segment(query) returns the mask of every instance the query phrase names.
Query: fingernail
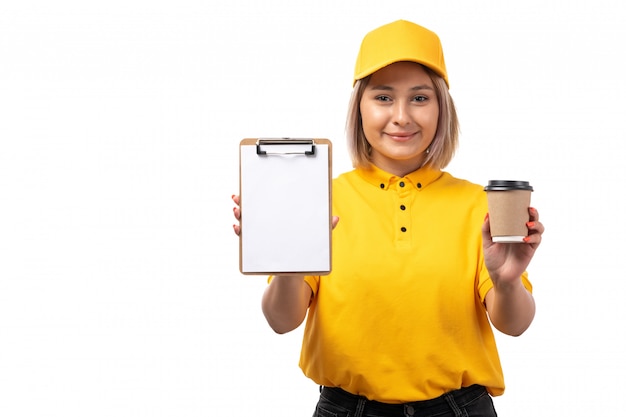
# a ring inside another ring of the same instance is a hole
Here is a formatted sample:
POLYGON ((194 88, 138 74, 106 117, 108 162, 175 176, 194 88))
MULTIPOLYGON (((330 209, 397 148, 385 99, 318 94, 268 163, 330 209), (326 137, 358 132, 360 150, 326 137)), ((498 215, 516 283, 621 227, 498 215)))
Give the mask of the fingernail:
POLYGON ((531 228, 535 226, 535 222, 534 221, 530 221, 526 223, 527 227, 531 228))
POLYGON ((487 220, 488 216, 489 218, 489 213, 486 213, 484 220, 487 220))
POLYGON ((527 243, 530 241, 530 237, 528 236, 527 236, 523 238, 523 240, 526 244, 527 243))

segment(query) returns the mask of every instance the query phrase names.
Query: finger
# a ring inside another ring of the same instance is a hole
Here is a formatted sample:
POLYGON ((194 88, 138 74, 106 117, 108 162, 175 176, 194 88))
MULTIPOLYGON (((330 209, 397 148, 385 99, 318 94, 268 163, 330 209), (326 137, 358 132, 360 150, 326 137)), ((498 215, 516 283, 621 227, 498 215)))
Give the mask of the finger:
POLYGON ((491 238, 490 223, 489 214, 487 213, 484 220, 481 230, 482 230, 482 235, 484 243, 489 244, 493 244, 492 237, 491 238))
POLYGON ((233 212, 236 219, 239 220, 241 219, 241 209, 238 207, 233 207, 233 212))
POLYGON ((538 221, 530 221, 526 223, 528 230, 528 236, 524 237, 524 242, 530 244, 535 249, 538 247, 542 240, 542 236, 544 229, 544 227, 542 223, 538 221))
POLYGON ((533 207, 529 207, 528 212, 529 210, 529 217, 531 221, 538 221, 539 219, 539 217, 537 209, 533 207))
POLYGON ((527 236, 523 238, 523 242, 530 245, 533 249, 536 249, 539 245, 540 244, 542 239, 541 234, 536 233, 532 233, 527 236))
POLYGON ((532 234, 539 234, 539 235, 543 234, 543 233, 545 229, 544 225, 541 222, 537 221, 530 221, 526 223, 526 225, 529 231, 529 235, 532 234))
POLYGON ((233 229, 235 233, 235 234, 239 236, 241 231, 241 229, 239 225, 233 225, 233 229))
POLYGON ((339 217, 337 216, 333 216, 332 219, 332 229, 334 229, 337 225, 339 221, 339 217))
POLYGON ((240 204, 240 196, 236 195, 232 195, 232 197, 231 197, 234 202, 239 206, 240 204))

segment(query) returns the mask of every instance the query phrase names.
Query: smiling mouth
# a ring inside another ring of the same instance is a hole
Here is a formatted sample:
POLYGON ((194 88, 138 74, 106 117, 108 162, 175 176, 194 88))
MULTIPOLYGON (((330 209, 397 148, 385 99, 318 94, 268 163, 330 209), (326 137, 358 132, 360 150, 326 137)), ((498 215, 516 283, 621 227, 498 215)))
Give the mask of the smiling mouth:
POLYGON ((387 136, 393 140, 398 141, 406 141, 414 137, 416 133, 414 132, 398 132, 396 133, 385 133, 387 136))

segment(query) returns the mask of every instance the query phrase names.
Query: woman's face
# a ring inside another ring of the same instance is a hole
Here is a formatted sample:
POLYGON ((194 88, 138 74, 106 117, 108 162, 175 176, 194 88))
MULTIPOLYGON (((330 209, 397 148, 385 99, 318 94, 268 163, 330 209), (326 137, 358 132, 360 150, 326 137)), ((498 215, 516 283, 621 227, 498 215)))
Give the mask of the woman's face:
POLYGON ((392 174, 403 176, 420 168, 426 156, 425 152, 436 134, 439 112, 439 106, 434 86, 429 76, 420 64, 409 62, 397 62, 381 69, 371 76, 360 103, 360 108, 364 134, 371 147, 371 160, 378 167, 392 174))

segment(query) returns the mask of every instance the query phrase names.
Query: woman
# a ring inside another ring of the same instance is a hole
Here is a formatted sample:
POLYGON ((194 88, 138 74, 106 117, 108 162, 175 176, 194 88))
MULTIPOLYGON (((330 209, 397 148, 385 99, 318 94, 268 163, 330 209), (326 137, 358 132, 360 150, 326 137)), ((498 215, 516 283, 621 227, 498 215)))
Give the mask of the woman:
MULTIPOLYGON (((440 41, 434 32, 402 19, 376 29, 365 36, 357 60, 347 126, 349 148, 355 169, 333 180, 333 272, 326 276, 274 276, 263 295, 262 306, 269 325, 280 334, 296 329, 307 317, 300 362, 303 372, 323 388, 314 416, 496 416, 491 397, 504 393, 504 379, 491 326, 506 334, 518 336, 530 326, 536 310, 526 270, 540 242, 544 228, 534 208, 529 208, 528 235, 521 244, 492 243, 484 187, 456 178, 444 171, 457 148, 458 124, 454 103, 449 94, 447 74, 440 41)), ((242 211, 235 206, 235 217, 239 219, 242 211)))

